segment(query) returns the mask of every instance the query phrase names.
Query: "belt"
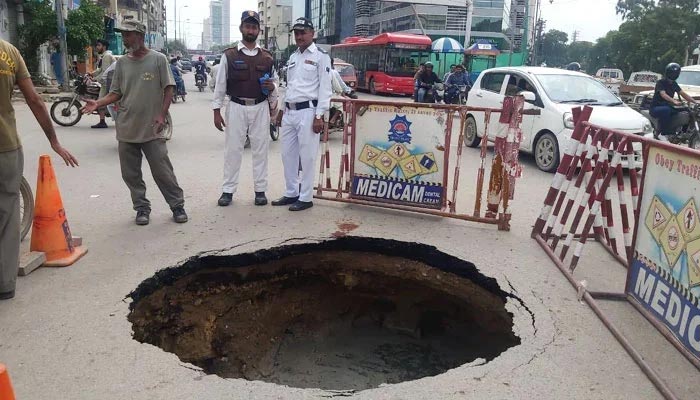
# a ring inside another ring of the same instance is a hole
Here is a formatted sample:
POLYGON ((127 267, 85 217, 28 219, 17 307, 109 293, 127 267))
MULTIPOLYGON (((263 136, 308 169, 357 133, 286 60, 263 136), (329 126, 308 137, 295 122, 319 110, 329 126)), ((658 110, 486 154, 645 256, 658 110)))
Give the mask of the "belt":
POLYGON ((287 109, 294 110, 301 110, 306 109, 311 107, 315 107, 319 104, 317 100, 310 100, 312 101, 308 101, 297 103, 285 103, 287 109))
POLYGON ((256 99, 245 99, 232 96, 231 95, 230 99, 232 102, 245 106, 251 106, 256 105, 263 102, 267 100, 267 96, 262 96, 256 99))

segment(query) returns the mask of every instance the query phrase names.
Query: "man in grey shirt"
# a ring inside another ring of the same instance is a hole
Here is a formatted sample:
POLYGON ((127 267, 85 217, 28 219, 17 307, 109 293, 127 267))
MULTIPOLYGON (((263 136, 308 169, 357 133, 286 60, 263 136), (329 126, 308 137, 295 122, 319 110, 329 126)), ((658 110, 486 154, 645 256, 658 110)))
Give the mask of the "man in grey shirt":
POLYGON ((187 222, 188 218, 184 208, 184 194, 178 184, 168 154, 164 132, 168 111, 172 100, 175 83, 170 71, 166 57, 158 52, 146 48, 144 44, 145 26, 136 20, 124 20, 121 28, 124 44, 129 50, 128 55, 120 58, 117 62, 109 94, 98 101, 88 100, 82 112, 89 113, 100 107, 119 101, 119 111, 116 123, 117 139, 119 143, 119 154, 122 176, 131 193, 133 206, 137 213, 135 221, 137 225, 147 225, 150 220, 151 205, 146 196, 146 187, 142 177, 141 163, 144 154, 156 183, 172 211, 175 222, 182 223, 187 222))

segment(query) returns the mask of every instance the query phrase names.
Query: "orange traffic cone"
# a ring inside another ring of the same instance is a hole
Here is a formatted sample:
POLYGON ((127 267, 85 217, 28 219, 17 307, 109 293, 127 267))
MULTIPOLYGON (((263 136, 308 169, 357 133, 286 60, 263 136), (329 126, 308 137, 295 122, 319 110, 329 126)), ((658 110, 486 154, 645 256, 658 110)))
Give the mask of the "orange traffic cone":
POLYGON ((5 365, 0 363, 0 400, 15 400, 14 392, 11 384, 8 372, 5 365))
POLYGON ((42 266, 57 267, 62 267, 71 265, 88 252, 86 248, 82 246, 74 247, 73 240, 66 216, 50 157, 42 154, 39 161, 39 169, 37 183, 37 190, 30 250, 45 253, 47 261, 42 266))

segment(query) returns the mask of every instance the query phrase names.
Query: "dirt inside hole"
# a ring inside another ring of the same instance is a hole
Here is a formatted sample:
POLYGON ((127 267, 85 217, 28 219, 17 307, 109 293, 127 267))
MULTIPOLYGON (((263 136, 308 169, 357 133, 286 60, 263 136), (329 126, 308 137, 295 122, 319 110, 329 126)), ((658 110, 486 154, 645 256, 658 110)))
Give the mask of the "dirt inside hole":
POLYGON ((490 360, 521 341, 513 332, 513 316, 505 310, 506 294, 498 289, 495 281, 478 273, 473 265, 444 254, 428 259, 440 261, 441 266, 429 266, 421 257, 405 258, 416 253, 416 247, 400 252, 396 241, 389 247, 380 247, 382 252, 362 251, 358 243, 368 239, 345 239, 322 244, 315 251, 311 245, 292 246, 239 256, 195 258, 181 266, 161 271, 131 294, 134 300, 129 316, 136 340, 154 345, 204 369, 206 373, 232 378, 260 380, 302 388, 318 388, 340 390, 359 390, 436 375, 479 358, 490 360))

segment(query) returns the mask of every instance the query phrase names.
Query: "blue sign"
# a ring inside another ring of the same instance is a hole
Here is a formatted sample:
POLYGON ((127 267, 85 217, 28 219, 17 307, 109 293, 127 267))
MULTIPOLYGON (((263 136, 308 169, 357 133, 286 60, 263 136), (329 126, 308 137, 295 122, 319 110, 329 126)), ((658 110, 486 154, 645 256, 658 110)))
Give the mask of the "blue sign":
POLYGON ((388 139, 391 141, 398 143, 411 143, 411 137, 410 126, 412 123, 408 121, 407 116, 400 116, 397 114, 394 119, 390 121, 390 127, 388 139))
POLYGON ((353 197, 360 197, 375 200, 382 200, 414 206, 441 209, 444 189, 441 184, 435 183, 411 181, 400 179, 376 176, 366 176, 356 175, 353 178, 352 191, 353 197))
POLYGON ((698 309, 698 299, 693 296, 679 283, 667 272, 661 269, 655 272, 639 260, 635 258, 632 263, 627 291, 639 303, 659 321, 664 324, 683 345, 688 350, 696 357, 700 358, 700 309, 698 309), (691 297, 693 301, 688 300, 691 297))

